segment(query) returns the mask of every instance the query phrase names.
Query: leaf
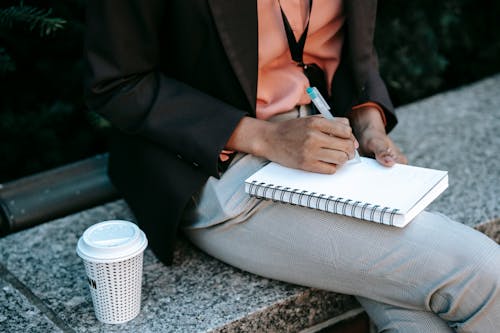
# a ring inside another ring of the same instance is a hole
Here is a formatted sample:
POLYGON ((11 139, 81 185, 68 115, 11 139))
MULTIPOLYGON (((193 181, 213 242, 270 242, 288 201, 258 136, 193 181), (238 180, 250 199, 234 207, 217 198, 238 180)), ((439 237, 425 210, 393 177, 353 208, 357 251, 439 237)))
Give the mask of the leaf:
POLYGON ((0 9, 0 27, 5 27, 11 29, 17 24, 25 26, 31 31, 37 30, 38 28, 41 37, 48 36, 54 33, 55 31, 63 29, 67 21, 61 18, 50 17, 52 14, 52 9, 41 9, 36 7, 21 5, 17 6, 12 6, 4 9, 0 9))

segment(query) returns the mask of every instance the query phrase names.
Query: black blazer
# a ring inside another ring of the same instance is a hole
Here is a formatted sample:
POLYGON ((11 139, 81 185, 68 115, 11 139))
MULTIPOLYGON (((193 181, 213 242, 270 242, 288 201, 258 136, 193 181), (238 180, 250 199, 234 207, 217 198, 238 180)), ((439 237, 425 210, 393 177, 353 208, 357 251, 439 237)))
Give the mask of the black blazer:
MULTIPOLYGON (((201 188, 209 176, 219 177, 218 156, 236 126, 243 116, 255 116, 258 56, 257 4, 255 0, 224 1, 220 0, 88 0, 87 5, 86 57, 87 69, 85 88, 88 107, 107 118, 117 130, 110 146, 109 175, 136 216, 140 226, 147 234, 150 246, 160 260, 167 264, 171 262, 177 229, 183 210, 193 193, 201 188)), ((369 101, 378 102, 386 112, 388 132, 396 123, 393 108, 377 69, 377 58, 372 44, 376 10, 376 0, 347 0, 344 4, 346 19, 346 29, 342 60, 333 79, 331 105, 337 115, 346 115, 354 105, 369 101)))

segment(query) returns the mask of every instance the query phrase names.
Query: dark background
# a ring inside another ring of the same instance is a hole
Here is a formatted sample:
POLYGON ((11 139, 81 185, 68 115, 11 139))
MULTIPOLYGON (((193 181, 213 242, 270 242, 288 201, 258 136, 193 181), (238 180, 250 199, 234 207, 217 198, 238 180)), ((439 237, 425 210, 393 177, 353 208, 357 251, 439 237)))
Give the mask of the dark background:
MULTIPOLYGON (((86 112, 82 98, 82 41, 84 26, 84 0, 48 1, 20 1, 0 0, 0 183, 97 154, 106 151, 106 121, 95 114, 86 112)), ((414 1, 392 0, 380 0, 376 36, 376 44, 380 59, 381 71, 396 105, 404 104, 500 72, 500 18, 500 0, 424 0, 414 1)))

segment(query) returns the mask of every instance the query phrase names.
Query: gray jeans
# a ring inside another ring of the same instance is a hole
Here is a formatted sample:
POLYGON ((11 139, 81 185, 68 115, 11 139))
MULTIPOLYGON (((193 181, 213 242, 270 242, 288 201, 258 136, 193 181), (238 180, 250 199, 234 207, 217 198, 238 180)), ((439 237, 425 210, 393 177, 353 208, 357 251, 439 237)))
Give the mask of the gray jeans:
POLYGON ((202 250, 222 261, 246 271, 266 277, 292 283, 356 296, 380 331, 389 332, 500 332, 500 247, 486 236, 441 214, 423 212, 404 228, 391 227, 305 208, 251 198, 244 191, 244 179, 260 167, 265 161, 250 155, 238 154, 231 166, 221 179, 210 178, 185 215, 184 231, 190 240, 202 250))

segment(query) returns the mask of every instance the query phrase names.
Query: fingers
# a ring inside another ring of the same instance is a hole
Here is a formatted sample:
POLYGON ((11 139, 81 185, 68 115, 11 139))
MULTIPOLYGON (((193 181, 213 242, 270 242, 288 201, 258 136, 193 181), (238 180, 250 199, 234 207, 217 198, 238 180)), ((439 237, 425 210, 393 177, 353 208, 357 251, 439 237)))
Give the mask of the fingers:
POLYGON ((349 120, 346 118, 336 118, 332 120, 321 117, 310 117, 308 126, 309 126, 329 135, 347 139, 348 138, 354 139, 354 136, 352 132, 352 129, 349 124, 349 120))
POLYGON ((347 119, 341 118, 330 120, 313 116, 313 117, 293 119, 273 124, 273 129, 268 137, 269 146, 266 158, 290 167, 315 172, 332 174, 336 171, 336 166, 346 163, 350 159, 354 158, 355 154, 355 150, 359 145, 353 134, 347 119))
POLYGON ((401 152, 397 155, 396 160, 396 162, 402 164, 408 164, 408 160, 406 156, 402 153, 401 152))
POLYGON ((383 147, 385 148, 380 148, 375 151, 375 158, 383 165, 389 166, 393 166, 396 162, 395 156, 394 156, 392 151, 391 148, 387 147, 388 148, 383 147))
POLYGON ((375 149, 375 158, 383 165, 388 166, 392 166, 397 163, 403 164, 407 164, 408 162, 407 158, 401 152, 392 142, 386 142, 385 145, 381 145, 375 149))
POLYGON ((346 139, 331 136, 321 132, 317 131, 308 135, 303 144, 303 156, 307 156, 307 162, 320 161, 336 164, 344 164, 350 159, 354 158, 356 146, 354 141, 350 138, 346 139))
POLYGON ((334 174, 337 170, 337 165, 320 161, 315 161, 317 162, 313 163, 308 171, 325 174, 334 174))
POLYGON ((385 132, 385 130, 380 130, 380 129, 368 127, 359 133, 361 145, 360 146, 360 151, 363 155, 368 156, 375 157, 380 164, 390 167, 397 163, 404 164, 409 163, 406 157, 392 140, 385 132))
POLYGON ((315 148, 316 153, 315 157, 319 160, 329 163, 342 164, 355 157, 355 153, 357 141, 352 138, 345 139, 325 134, 321 132, 317 132, 312 139, 311 145, 311 149, 315 148))
POLYGON ((347 118, 335 118, 334 120, 330 120, 318 117, 311 125, 313 126, 325 135, 321 137, 321 147, 325 149, 320 159, 328 163, 343 164, 348 160, 354 158, 355 154, 355 150, 360 146, 353 134, 347 118))
POLYGON ((317 152, 316 157, 319 161, 321 161, 327 163, 339 165, 342 165, 346 163, 351 159, 354 158, 354 150, 352 150, 352 153, 341 150, 336 150, 325 148, 322 149, 317 152))

